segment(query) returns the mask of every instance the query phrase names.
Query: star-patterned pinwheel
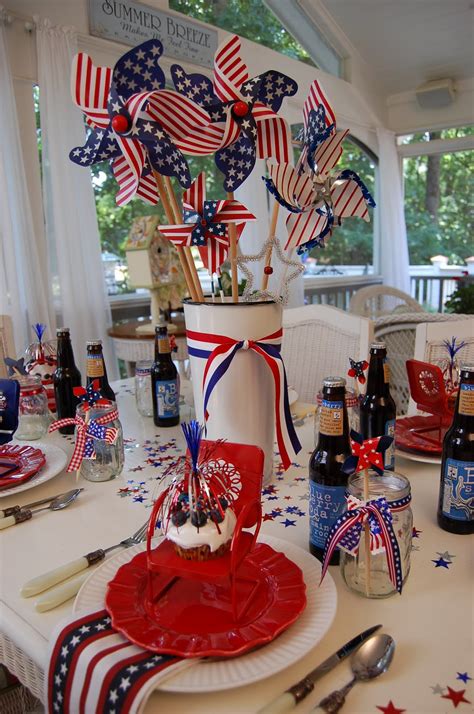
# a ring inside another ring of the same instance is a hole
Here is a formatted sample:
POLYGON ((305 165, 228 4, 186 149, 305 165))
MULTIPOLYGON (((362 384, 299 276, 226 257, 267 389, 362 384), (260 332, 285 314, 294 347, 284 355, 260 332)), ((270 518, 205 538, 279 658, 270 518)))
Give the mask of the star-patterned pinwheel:
POLYGON ((180 65, 172 65, 171 72, 175 87, 179 93, 195 102, 210 115, 212 123, 204 130, 195 130, 188 134, 184 143, 177 140, 177 145, 187 153, 197 155, 215 154, 216 166, 225 174, 224 189, 230 193, 242 184, 252 171, 256 158, 272 157, 279 161, 288 161, 291 154, 291 136, 287 122, 277 115, 284 98, 295 95, 298 85, 294 80, 277 71, 267 71, 251 79, 246 65, 240 56, 241 48, 240 38, 234 34, 218 48, 215 56, 213 81, 201 74, 187 74, 180 65))
POLYGON ((18 360, 9 357, 5 357, 4 362, 7 367, 8 377, 14 377, 20 375, 27 375, 27 371, 24 364, 25 360, 23 357, 18 360))
POLYGON ((393 438, 389 436, 381 436, 368 439, 364 441, 362 435, 351 429, 350 435, 350 439, 352 454, 346 458, 341 468, 345 473, 350 474, 357 473, 366 469, 372 469, 382 476, 384 469, 384 453, 392 444, 393 438))
POLYGON ((288 238, 285 249, 298 248, 299 254, 317 245, 324 246, 324 240, 331 232, 335 222, 340 224, 342 219, 355 216, 369 222, 368 206, 376 206, 367 187, 357 174, 349 169, 336 171, 335 167, 342 154, 342 143, 349 130, 337 132, 334 112, 319 82, 314 80, 304 106, 304 137, 302 153, 296 168, 287 163, 269 163, 269 178, 264 178, 267 188, 290 214, 287 219, 288 238))
POLYGON ((367 369, 369 365, 366 360, 356 361, 349 357, 350 367, 347 373, 349 377, 356 378, 359 383, 365 384, 366 380, 364 373, 367 369))
POLYGON ((201 172, 190 187, 183 195, 183 213, 184 223, 179 225, 159 225, 159 231, 177 246, 194 246, 198 247, 203 263, 211 275, 217 272, 220 266, 226 259, 229 247, 229 238, 228 223, 236 224, 237 240, 243 230, 246 221, 256 220, 255 216, 241 203, 235 200, 206 200, 205 172, 201 172))
POLYGON ((136 195, 146 202, 153 204, 158 202, 159 196, 153 170, 166 176, 175 176, 184 187, 189 187, 191 180, 188 164, 174 140, 184 138, 190 131, 207 126, 210 120, 209 115, 190 100, 169 89, 165 89, 165 76, 158 62, 164 48, 158 40, 149 40, 124 54, 118 61, 113 70, 107 67, 95 67, 87 54, 79 53, 72 62, 72 93, 75 103, 84 112, 91 131, 84 146, 74 148, 70 153, 70 159, 79 165, 88 166, 107 160, 111 161, 114 175, 120 185, 116 200, 119 205, 125 205, 136 195))
POLYGON ((84 409, 87 411, 91 407, 98 405, 106 405, 111 404, 109 400, 103 398, 100 391, 100 383, 98 379, 94 380, 85 388, 81 386, 73 388, 74 396, 79 399, 80 402, 84 404, 84 409))

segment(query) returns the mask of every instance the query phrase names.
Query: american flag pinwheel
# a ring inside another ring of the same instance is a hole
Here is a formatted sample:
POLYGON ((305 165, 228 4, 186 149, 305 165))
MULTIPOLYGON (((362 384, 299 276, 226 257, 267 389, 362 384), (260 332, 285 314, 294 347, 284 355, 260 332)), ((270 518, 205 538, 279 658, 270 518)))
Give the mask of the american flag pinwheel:
POLYGON ((349 474, 357 473, 366 469, 372 469, 381 476, 383 474, 384 466, 384 452, 392 445, 393 437, 385 435, 371 438, 364 441, 362 435, 351 429, 350 436, 350 441, 352 454, 346 458, 341 468, 344 473, 349 474))
POLYGON ((71 86, 74 102, 84 113, 91 130, 84 146, 74 148, 70 153, 70 160, 82 166, 89 166, 105 160, 111 161, 114 175, 120 185, 116 200, 119 205, 125 205, 136 195, 148 203, 157 204, 159 197, 152 169, 166 176, 175 176, 185 189, 192 182, 187 162, 174 141, 183 138, 197 127, 206 127, 210 121, 209 115, 190 100, 169 89, 165 89, 165 76, 158 62, 164 48, 158 40, 148 40, 120 57, 113 70, 107 67, 95 67, 87 54, 79 53, 73 61, 71 86))
POLYGON ((342 143, 349 130, 337 132, 334 112, 325 95, 319 82, 314 80, 304 106, 304 139, 302 153, 295 169, 291 164, 269 162, 269 178, 264 179, 268 189, 275 197, 277 201, 289 211, 286 223, 289 237, 284 248, 288 250, 295 248, 301 253, 317 245, 323 246, 325 237, 330 234, 335 221, 340 224, 341 220, 353 216, 369 221, 368 207, 376 205, 367 187, 357 174, 349 169, 338 171, 334 169, 342 154, 342 143))
POLYGON ((241 202, 234 200, 206 200, 205 172, 201 172, 188 190, 183 193, 183 213, 184 223, 180 225, 159 225, 159 231, 177 246, 198 246, 202 261, 212 276, 226 259, 229 247, 229 240, 228 223, 235 223, 238 239, 243 230, 245 222, 257 219, 241 202))
POLYGON ((288 162, 291 155, 291 136, 287 122, 277 115, 284 98, 295 94, 299 85, 293 80, 278 71, 267 71, 250 79, 247 67, 240 55, 241 48, 240 37, 233 35, 218 48, 215 56, 213 81, 201 73, 189 74, 179 65, 172 65, 171 73, 177 91, 195 102, 210 115, 212 123, 205 129, 196 129, 188 133, 184 142, 176 141, 177 145, 187 153, 195 155, 207 155, 215 152, 215 163, 224 175, 224 189, 230 193, 240 186, 250 174, 257 158, 274 158, 278 161, 288 162))

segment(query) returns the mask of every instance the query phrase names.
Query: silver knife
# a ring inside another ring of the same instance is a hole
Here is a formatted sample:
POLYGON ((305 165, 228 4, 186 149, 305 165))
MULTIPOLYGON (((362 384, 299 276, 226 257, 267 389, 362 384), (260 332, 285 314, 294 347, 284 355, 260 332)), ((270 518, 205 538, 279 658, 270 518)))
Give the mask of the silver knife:
POLYGON ((313 691, 315 682, 332 669, 352 653, 375 632, 383 626, 379 624, 370 628, 359 634, 345 644, 332 655, 309 673, 301 680, 287 690, 281 695, 263 708, 257 714, 284 714, 292 709, 309 694, 313 691))

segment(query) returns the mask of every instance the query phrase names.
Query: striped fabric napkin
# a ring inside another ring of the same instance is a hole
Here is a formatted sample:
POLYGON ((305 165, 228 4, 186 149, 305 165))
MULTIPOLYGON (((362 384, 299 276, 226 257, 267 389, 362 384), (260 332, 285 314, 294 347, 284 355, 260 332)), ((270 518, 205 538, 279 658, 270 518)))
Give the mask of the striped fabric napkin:
POLYGON ((156 654, 134 645, 112 627, 110 618, 106 610, 85 613, 78 617, 77 613, 58 625, 50 641, 49 667, 45 685, 46 689, 45 698, 48 714, 141 714, 150 694, 164 680, 173 676, 179 671, 196 663, 196 659, 185 659, 174 656, 156 654))

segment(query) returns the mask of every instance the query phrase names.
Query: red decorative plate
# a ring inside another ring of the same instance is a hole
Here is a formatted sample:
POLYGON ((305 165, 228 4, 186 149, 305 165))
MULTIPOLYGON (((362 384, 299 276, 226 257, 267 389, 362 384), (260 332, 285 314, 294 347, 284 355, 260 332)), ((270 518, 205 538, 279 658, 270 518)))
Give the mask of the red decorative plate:
POLYGON ((0 462, 7 463, 16 464, 16 469, 5 476, 0 478, 0 490, 4 490, 22 484, 36 474, 46 463, 46 458, 43 452, 39 449, 28 445, 10 444, 0 446, 0 462))
POLYGON ((435 455, 441 455, 442 451, 442 444, 447 428, 445 427, 440 427, 440 419, 436 416, 414 416, 397 419, 395 427, 395 441, 396 447, 404 450, 435 455))
POLYGON ((167 586, 166 591, 156 604, 151 603, 146 596, 148 573, 146 567, 146 552, 140 553, 118 570, 114 578, 109 582, 105 603, 111 617, 113 626, 134 643, 149 650, 185 657, 235 656, 272 640, 296 620, 306 606, 305 585, 301 570, 283 554, 275 551, 268 544, 258 543, 238 570, 237 600, 240 604, 252 596, 245 614, 236 624, 231 615, 230 586, 227 578, 210 583, 201 581, 155 575, 153 582, 155 590, 167 586))

